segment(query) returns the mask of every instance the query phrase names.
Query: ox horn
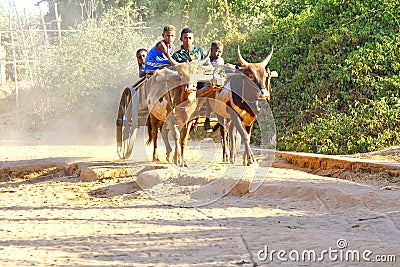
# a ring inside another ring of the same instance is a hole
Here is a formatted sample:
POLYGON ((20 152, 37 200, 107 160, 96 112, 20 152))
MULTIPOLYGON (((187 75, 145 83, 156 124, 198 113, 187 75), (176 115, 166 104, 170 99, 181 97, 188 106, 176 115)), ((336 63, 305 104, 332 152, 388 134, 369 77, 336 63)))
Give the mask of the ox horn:
POLYGON ((269 54, 261 63, 264 68, 267 66, 272 56, 273 52, 273 46, 272 44, 271 51, 269 54))
POLYGON ((240 64, 245 67, 249 65, 249 64, 246 60, 245 61, 241 55, 239 45, 238 46, 238 59, 240 64))

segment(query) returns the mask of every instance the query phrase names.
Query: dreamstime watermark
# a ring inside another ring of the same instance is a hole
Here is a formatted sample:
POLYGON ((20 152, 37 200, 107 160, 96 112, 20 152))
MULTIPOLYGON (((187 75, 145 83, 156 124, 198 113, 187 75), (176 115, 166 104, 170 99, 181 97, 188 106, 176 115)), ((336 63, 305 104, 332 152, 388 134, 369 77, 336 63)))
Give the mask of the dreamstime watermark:
POLYGON ((326 261, 335 262, 341 261, 342 262, 371 262, 392 263, 396 262, 396 255, 392 254, 386 254, 374 255, 373 251, 368 249, 364 250, 360 250, 354 249, 355 250, 348 249, 348 244, 346 239, 341 238, 336 241, 336 247, 329 247, 328 249, 318 250, 313 249, 300 251, 295 249, 289 250, 278 250, 270 249, 266 244, 263 249, 262 249, 257 252, 257 256, 258 260, 268 262, 280 261, 283 262, 322 262, 326 261))

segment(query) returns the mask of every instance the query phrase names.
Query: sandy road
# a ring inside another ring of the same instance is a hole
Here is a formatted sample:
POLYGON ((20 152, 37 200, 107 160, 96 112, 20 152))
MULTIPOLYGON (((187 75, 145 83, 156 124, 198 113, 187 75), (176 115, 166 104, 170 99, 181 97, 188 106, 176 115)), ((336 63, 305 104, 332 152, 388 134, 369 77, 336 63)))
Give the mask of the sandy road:
MULTIPOLYGON (((367 260, 374 261, 368 266, 398 266, 400 259, 400 190, 382 190, 378 186, 313 175, 301 171, 275 167, 270 169, 266 180, 257 191, 240 196, 227 196, 208 205, 190 208, 182 208, 166 205, 152 198, 137 187, 135 175, 106 178, 92 182, 83 182, 75 175, 68 176, 55 174, 26 178, 18 177, 18 172, 0 182, 0 266, 258 266, 317 266, 365 266, 367 260)), ((52 146, 40 145, 24 146, 2 143, 0 155, 2 168, 40 164, 49 166, 76 161, 109 164, 116 161, 115 146, 52 146)), ((145 166, 147 161, 136 161, 137 166, 145 166)), ((213 175, 211 171, 202 173, 205 177, 213 175)))

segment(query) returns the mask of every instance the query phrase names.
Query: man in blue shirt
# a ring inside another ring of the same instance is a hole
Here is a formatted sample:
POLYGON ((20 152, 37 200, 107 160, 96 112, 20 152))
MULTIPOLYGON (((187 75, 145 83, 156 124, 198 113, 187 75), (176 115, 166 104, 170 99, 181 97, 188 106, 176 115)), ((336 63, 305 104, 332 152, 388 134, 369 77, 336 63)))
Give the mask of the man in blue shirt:
POLYGON ((176 29, 173 25, 168 25, 164 27, 162 35, 163 39, 156 43, 156 45, 150 49, 146 57, 144 70, 145 72, 152 71, 163 68, 166 65, 176 65, 176 62, 172 59, 171 55, 174 50, 173 42, 176 37, 176 29))

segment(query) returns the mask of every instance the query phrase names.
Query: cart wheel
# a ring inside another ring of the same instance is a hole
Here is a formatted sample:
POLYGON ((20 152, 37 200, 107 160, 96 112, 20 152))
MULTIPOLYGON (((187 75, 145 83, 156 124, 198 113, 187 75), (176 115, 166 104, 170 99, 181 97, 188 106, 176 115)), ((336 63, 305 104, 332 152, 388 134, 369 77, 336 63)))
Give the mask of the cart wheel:
POLYGON ((118 154, 121 159, 128 159, 131 155, 136 137, 137 130, 138 126, 138 122, 137 101, 135 90, 130 88, 126 88, 122 94, 118 111, 118 115, 116 123, 117 129, 116 128, 117 150, 118 154))

